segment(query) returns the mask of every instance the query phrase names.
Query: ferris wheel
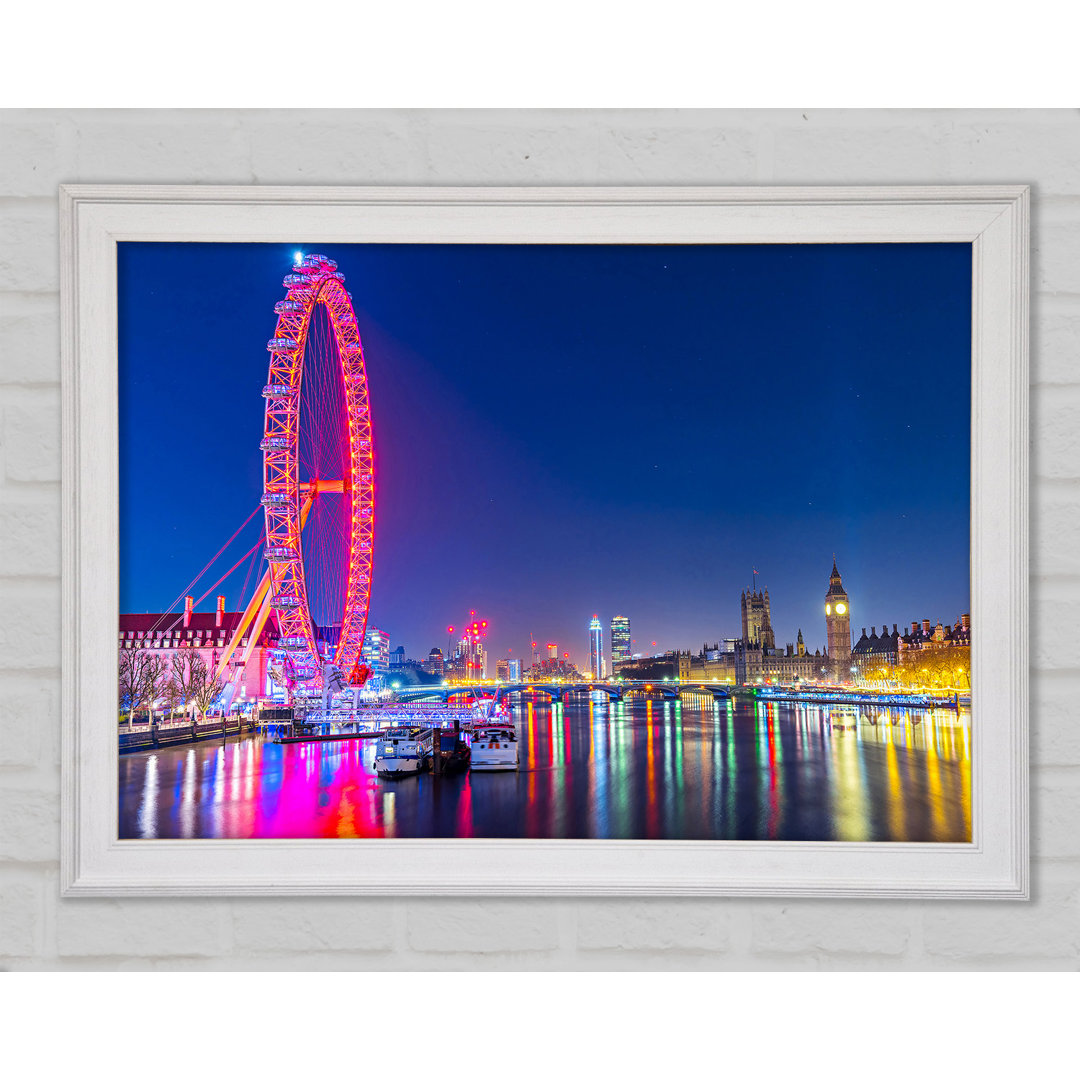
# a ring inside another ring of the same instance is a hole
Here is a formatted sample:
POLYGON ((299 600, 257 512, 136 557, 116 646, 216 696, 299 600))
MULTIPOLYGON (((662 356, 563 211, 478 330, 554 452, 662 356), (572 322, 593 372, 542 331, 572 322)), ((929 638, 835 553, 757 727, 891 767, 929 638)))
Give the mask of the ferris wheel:
POLYGON ((374 460, 368 384, 361 342, 350 295, 334 260, 313 253, 300 259, 283 281, 286 297, 276 303, 277 326, 267 345, 270 356, 262 440, 266 575, 261 590, 263 611, 275 610, 287 674, 297 681, 319 683, 323 667, 310 597, 313 568, 305 563, 302 533, 314 507, 326 496, 337 496, 344 508, 337 514, 343 543, 331 557, 323 551, 321 561, 339 564, 328 568, 335 584, 321 614, 322 621, 340 628, 330 661, 348 674, 360 657, 368 618, 374 546, 374 460), (318 360, 322 371, 311 370, 318 360))

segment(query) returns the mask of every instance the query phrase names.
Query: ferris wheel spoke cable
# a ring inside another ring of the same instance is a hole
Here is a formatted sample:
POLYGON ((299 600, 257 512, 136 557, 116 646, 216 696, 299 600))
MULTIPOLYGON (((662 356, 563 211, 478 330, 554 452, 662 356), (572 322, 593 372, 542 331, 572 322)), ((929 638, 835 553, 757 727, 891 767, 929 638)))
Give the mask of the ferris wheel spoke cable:
POLYGON ((212 584, 208 588, 200 597, 195 600, 193 606, 196 606, 204 600, 224 581, 242 565, 245 560, 263 546, 264 540, 261 536, 258 541, 212 584))
POLYGON ((248 587, 254 567, 258 561, 258 547, 252 550, 243 584, 240 591, 237 609, 241 611, 246 607, 246 603, 248 587))
MULTIPOLYGON (((149 632, 157 631, 168 616, 173 613, 173 608, 177 606, 186 596, 191 595, 193 589, 206 574, 262 508, 257 502, 255 507, 245 520, 225 542, 217 552, 173 600, 149 632)), ((178 620, 174 620, 167 629, 172 629, 178 620)), ((252 552, 248 551, 243 558, 245 558, 252 552)))

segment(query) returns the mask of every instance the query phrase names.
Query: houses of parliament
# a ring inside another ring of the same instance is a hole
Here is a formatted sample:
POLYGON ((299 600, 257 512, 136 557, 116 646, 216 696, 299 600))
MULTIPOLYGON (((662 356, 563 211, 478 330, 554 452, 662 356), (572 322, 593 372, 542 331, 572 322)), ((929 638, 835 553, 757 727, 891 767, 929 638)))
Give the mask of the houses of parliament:
POLYGON ((953 626, 931 625, 930 619, 912 622, 910 631, 899 632, 894 622, 891 633, 883 622, 879 636, 876 624, 853 644, 850 603, 834 558, 824 602, 826 648, 809 652, 800 627, 795 642, 778 649, 772 624, 769 591, 752 586, 740 594, 741 636, 703 647, 696 656, 688 650, 615 663, 615 674, 624 678, 677 678, 681 681, 716 681, 734 684, 827 682, 834 684, 868 683, 915 663, 916 659, 948 651, 954 657, 951 666, 969 669, 970 617, 964 613, 953 626))

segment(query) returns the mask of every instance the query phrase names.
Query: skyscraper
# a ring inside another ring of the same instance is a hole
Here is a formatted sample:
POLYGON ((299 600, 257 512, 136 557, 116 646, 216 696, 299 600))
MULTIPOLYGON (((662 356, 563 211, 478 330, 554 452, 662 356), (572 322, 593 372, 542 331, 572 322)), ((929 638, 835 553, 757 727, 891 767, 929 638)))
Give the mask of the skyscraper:
POLYGON ((851 682, 851 657, 850 612, 847 595, 843 588, 841 577, 834 559, 829 588, 825 598, 825 611, 827 634, 827 648, 829 660, 829 678, 835 683, 851 682))
POLYGON ((602 633, 602 624, 595 613, 590 623, 589 631, 590 639, 590 668, 594 678, 601 679, 606 678, 606 665, 603 646, 602 633))
POLYGON ((611 619, 611 650, 612 670, 614 674, 616 664, 632 658, 631 649, 630 625, 628 617, 617 615, 611 619))

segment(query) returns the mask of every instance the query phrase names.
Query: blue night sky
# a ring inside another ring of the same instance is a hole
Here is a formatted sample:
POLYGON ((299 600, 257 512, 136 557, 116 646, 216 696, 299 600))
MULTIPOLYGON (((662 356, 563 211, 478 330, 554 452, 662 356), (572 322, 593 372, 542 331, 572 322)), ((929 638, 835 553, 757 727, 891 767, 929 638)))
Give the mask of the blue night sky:
MULTIPOLYGON (((739 593, 753 578, 769 589, 777 645, 793 642, 800 626, 810 650, 825 646, 823 603, 834 553, 852 606, 852 628, 926 618, 950 623, 969 609, 970 245, 963 244, 668 246, 309 245, 120 243, 121 611, 165 610, 256 506, 261 493, 263 397, 276 302, 297 249, 336 258, 354 299, 369 375, 376 448, 376 552, 371 621, 419 659, 474 609, 489 622, 491 655, 529 657, 530 633, 587 666, 589 618, 598 612, 606 628, 615 613, 629 616, 636 652, 692 647, 739 634, 739 593)), ((251 558, 199 606, 209 611, 220 591, 233 611, 247 598, 263 565, 251 558)), ((260 512, 195 590, 197 596, 259 539, 260 512)))

